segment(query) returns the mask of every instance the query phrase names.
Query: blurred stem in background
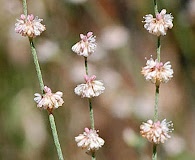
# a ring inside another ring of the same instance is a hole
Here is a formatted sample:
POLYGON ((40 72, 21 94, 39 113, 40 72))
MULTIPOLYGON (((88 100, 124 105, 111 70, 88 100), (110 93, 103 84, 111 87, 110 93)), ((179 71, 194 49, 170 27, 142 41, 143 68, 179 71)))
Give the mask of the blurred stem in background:
MULTIPOLYGON (((42 76, 40 67, 38 59, 36 50, 33 42, 33 38, 29 38, 29 40, 32 56, 33 54, 33 58, 36 70, 38 79, 39 80, 40 88, 43 94, 44 85, 42 76)), ((52 113, 49 114, 49 119, 50 123, 53 136, 55 145, 57 152, 59 160, 64 160, 59 140, 56 127, 54 117, 52 113)), ((23 2, 23 8, 24 14, 27 18, 27 4, 26 0, 21 1, 23 2)))

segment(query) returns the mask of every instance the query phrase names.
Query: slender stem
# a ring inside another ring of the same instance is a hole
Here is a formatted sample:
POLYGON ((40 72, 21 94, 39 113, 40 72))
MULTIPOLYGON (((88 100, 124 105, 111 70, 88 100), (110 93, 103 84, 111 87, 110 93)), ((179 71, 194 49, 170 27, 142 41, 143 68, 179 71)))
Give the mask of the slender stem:
MULTIPOLYGON (((159 96, 159 84, 156 84, 155 95, 155 99, 154 114, 154 122, 158 121, 158 112, 159 96)), ((160 61, 160 57, 161 45, 160 36, 158 36, 157 41, 157 49, 156 54, 157 52, 157 59, 159 63, 160 61)), ((152 160, 157 160, 157 145, 155 144, 153 144, 153 149, 152 160)), ((158 11, 158 9, 157 0, 154 0, 154 12, 156 16, 159 12, 158 11)))
POLYGON ((162 37, 158 36, 157 43, 157 58, 158 62, 160 62, 160 58, 161 44, 161 38, 162 37))
POLYGON ((152 160, 157 160, 157 145, 155 144, 153 144, 153 151, 152 160))
POLYGON ((85 58, 85 67, 86 75, 88 75, 88 66, 87 57, 83 57, 85 58))
POLYGON ((155 15, 158 14, 158 9, 157 0, 154 0, 154 11, 155 15))
POLYGON ((92 154, 92 160, 96 160, 95 153, 94 151, 92 154))
POLYGON ((22 0, 23 7, 24 15, 27 16, 27 4, 26 0, 22 0))
POLYGON ((62 152, 60 145, 60 142, 59 141, 57 132, 54 118, 53 114, 50 113, 49 115, 49 119, 50 123, 53 136, 54 140, 54 141, 58 155, 59 160, 64 160, 62 152))
POLYGON ((92 105, 91 98, 89 98, 89 105, 90 115, 90 119, 91 127, 94 131, 95 128, 94 121, 94 116, 93 109, 92 105))
POLYGON ((158 119, 158 110, 159 96, 159 85, 156 85, 155 96, 155 100, 154 113, 154 121, 155 123, 158 119))
MULTIPOLYGON (((32 56, 33 54, 33 58, 36 70, 38 79, 39 80, 40 88, 43 94, 44 85, 43 81, 40 67, 36 51, 33 41, 33 38, 29 38, 29 40, 32 56)), ((53 114, 50 113, 49 115, 49 119, 50 123, 53 136, 54 140, 54 141, 58 155, 59 160, 64 160, 62 152, 59 141, 57 132, 54 118, 53 114)), ((27 16, 27 5, 26 0, 22 0, 24 14, 27 16)))
POLYGON ((35 47, 33 41, 33 39, 29 38, 29 39, 31 50, 32 53, 35 66, 38 78, 41 90, 43 93, 44 85, 41 72, 40 65, 39 64, 37 55, 35 47))
MULTIPOLYGON (((93 129, 95 129, 94 116, 92 104, 92 99, 90 98, 88 98, 89 105, 90 119, 91 129, 95 130, 93 129)), ((85 67, 86 75, 88 75, 88 66, 87 57, 83 57, 85 58, 85 67)), ((95 153, 94 151, 92 154, 92 160, 96 160, 95 153)))

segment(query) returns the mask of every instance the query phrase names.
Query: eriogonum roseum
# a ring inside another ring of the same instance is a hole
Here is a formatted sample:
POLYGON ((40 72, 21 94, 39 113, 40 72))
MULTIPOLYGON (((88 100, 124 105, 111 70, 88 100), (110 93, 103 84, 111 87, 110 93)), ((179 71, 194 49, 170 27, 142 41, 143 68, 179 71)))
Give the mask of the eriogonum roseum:
POLYGON ((88 32, 87 35, 81 34, 80 35, 81 40, 74 45, 73 44, 72 51, 74 52, 81 56, 87 57, 93 53, 95 51, 96 47, 96 40, 95 38, 97 37, 93 36, 93 32, 88 32))
POLYGON ((77 86, 74 90, 75 94, 76 94, 82 97, 82 98, 86 97, 87 98, 91 98, 97 96, 98 96, 104 92, 105 88, 103 84, 104 83, 99 80, 95 80, 96 78, 96 76, 94 75, 90 77, 86 75, 85 74, 84 78, 86 82, 87 83, 78 85, 77 86))
POLYGON ((45 25, 41 24, 41 23, 43 20, 44 19, 40 19, 36 16, 35 18, 33 14, 32 14, 25 16, 23 13, 20 17, 20 19, 17 19, 17 23, 15 25, 15 31, 23 36, 27 36, 33 38, 40 35, 42 32, 46 30, 46 29, 45 25))
POLYGON ((144 24, 144 28, 149 31, 149 33, 153 34, 157 36, 164 35, 162 36, 166 35, 167 30, 172 28, 173 26, 173 22, 172 24, 173 18, 174 17, 170 14, 166 14, 166 9, 163 9, 160 13, 156 14, 156 16, 154 19, 153 15, 149 14, 143 17, 146 20, 142 21, 146 24, 144 24))
POLYGON ((85 132, 84 130, 83 134, 79 134, 79 136, 75 137, 75 142, 76 140, 77 144, 78 147, 82 147, 83 149, 87 149, 88 151, 92 151, 99 150, 99 148, 100 148, 104 145, 105 141, 100 137, 99 136, 96 130, 85 128, 85 132))
POLYGON ((144 121, 143 123, 140 127, 140 131, 141 135, 147 139, 148 139, 148 141, 156 144, 163 143, 168 139, 172 137, 168 134, 173 131, 173 124, 170 120, 170 122, 166 122, 166 120, 165 118, 162 122, 159 121, 155 122, 151 121, 153 120, 149 120, 145 123, 144 121))
POLYGON ((38 93, 33 94, 35 95, 34 101, 37 103, 37 107, 45 109, 49 111, 53 111, 51 110, 56 109, 64 103, 63 98, 62 100, 63 93, 58 91, 59 92, 53 93, 52 93, 51 89, 49 87, 45 86, 44 89, 44 94, 42 95, 38 93))
POLYGON ((141 72, 144 76, 147 81, 151 81, 151 82, 156 84, 159 85, 161 83, 167 83, 173 76, 173 70, 171 69, 171 65, 169 61, 164 64, 162 62, 158 62, 158 60, 153 60, 153 58, 149 58, 151 59, 147 60, 146 65, 147 66, 143 67, 141 72))

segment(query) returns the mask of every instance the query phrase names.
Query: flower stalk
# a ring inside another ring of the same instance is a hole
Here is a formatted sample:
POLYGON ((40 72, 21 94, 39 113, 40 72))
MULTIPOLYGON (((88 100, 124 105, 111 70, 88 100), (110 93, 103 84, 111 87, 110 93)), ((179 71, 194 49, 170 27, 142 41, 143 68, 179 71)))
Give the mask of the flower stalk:
MULTIPOLYGON (((42 76, 40 67, 37 55, 36 49, 33 42, 33 37, 29 37, 29 41, 32 55, 33 55, 33 58, 37 74, 37 75, 39 82, 40 88, 42 93, 44 93, 44 84, 42 76)), ((49 113, 49 119, 52 132, 54 140, 55 145, 57 152, 59 160, 64 160, 58 136, 56 127, 54 117, 52 113, 52 109, 50 112, 48 109, 49 113)), ((26 0, 22 0, 23 7, 23 11, 26 18, 27 16, 27 2, 26 0)), ((46 30, 44 26, 40 26, 38 27, 42 27, 42 31, 46 30)), ((39 36, 41 32, 39 32, 38 34, 39 36)))
MULTIPOLYGON (((89 108, 90 113, 90 117, 91 129, 93 129, 94 131, 95 127, 94 122, 95 124, 94 120, 94 116, 92 103, 92 99, 90 98, 88 98, 89 108)), ((85 67, 86 75, 88 75, 88 66, 87 57, 83 57, 85 58, 85 67)))
POLYGON ((59 160, 64 160, 60 144, 58 137, 57 131, 55 123, 55 121, 54 117, 52 113, 49 114, 49 119, 52 132, 54 140, 55 145, 57 150, 59 160))
POLYGON ((31 49, 31 53, 32 53, 35 66, 37 74, 37 75, 39 82, 40 88, 43 94, 44 87, 44 84, 41 71, 40 66, 39 64, 37 55, 36 50, 34 45, 33 40, 32 38, 29 38, 30 45, 31 49))
MULTIPOLYGON (((155 99, 154 114, 154 121, 155 123, 158 119, 158 111, 159 95, 159 86, 160 88, 159 84, 156 84, 155 95, 155 99)), ((158 36, 157 39, 157 59, 160 64, 160 54, 161 44, 160 37, 162 36, 158 36)), ((153 149, 152 160, 157 160, 157 144, 153 144, 153 149)), ((158 13, 158 9, 157 0, 154 0, 154 12, 156 16, 158 13)))

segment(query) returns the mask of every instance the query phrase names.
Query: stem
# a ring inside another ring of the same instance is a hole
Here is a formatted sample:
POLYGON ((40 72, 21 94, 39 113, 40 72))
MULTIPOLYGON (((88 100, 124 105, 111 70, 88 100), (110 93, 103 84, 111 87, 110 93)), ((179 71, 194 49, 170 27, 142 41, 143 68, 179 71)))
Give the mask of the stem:
POLYGON ((96 160, 95 153, 94 151, 92 154, 92 160, 96 160))
POLYGON ((23 7, 24 15, 27 16, 27 4, 26 0, 22 0, 23 7))
POLYGON ((88 75, 88 68, 87 57, 83 57, 85 58, 85 67, 86 75, 88 75))
POLYGON ((155 100, 154 113, 154 121, 155 123, 158 119, 158 109, 159 95, 159 85, 156 85, 155 96, 155 100))
POLYGON ((89 103, 90 117, 91 129, 95 130, 93 129, 95 129, 94 120, 93 108, 92 105, 91 98, 89 98, 89 103))
MULTIPOLYGON (((94 120, 94 116, 92 104, 92 99, 90 98, 88 98, 89 105, 90 119, 91 129, 95 130, 93 129, 95 129, 94 120)), ((83 57, 85 58, 85 67, 86 75, 88 75, 88 66, 87 57, 83 57)), ((96 160, 95 153, 94 151, 91 156, 92 156, 92 160, 96 160)))
POLYGON ((153 151, 152 160, 157 160, 157 145, 155 144, 153 144, 153 151))
POLYGON ((158 14, 158 9, 157 0, 154 0, 154 11, 155 15, 158 14))
MULTIPOLYGON (((37 74, 37 75, 39 82, 42 93, 43 93, 44 85, 43 81, 40 67, 36 51, 33 41, 33 39, 31 38, 29 38, 30 47, 31 49, 31 53, 32 53, 35 66, 37 74)), ((55 122, 54 117, 50 112, 49 117, 51 127, 54 140, 54 141, 56 148, 59 159, 60 160, 64 160, 60 145, 57 132, 55 122)), ((27 5, 26 0, 24 0, 22 1, 24 14, 27 16, 27 5)))
MULTIPOLYGON (((158 112, 159 96, 159 85, 161 84, 156 84, 155 95, 155 99, 154 114, 154 122, 158 121, 158 112)), ((157 54, 157 59, 160 64, 160 57, 161 45, 160 36, 158 36, 157 41, 157 52, 156 50, 157 54)), ((157 160, 157 145, 155 144, 153 144, 153 149, 152 160, 157 160)), ((159 12, 158 11, 158 9, 157 0, 154 0, 154 12, 156 16, 159 12)))
POLYGON ((161 41, 160 36, 158 36, 157 43, 157 59, 159 63, 160 61, 160 53, 161 45, 161 41))
POLYGON ((54 140, 54 141, 58 155, 59 160, 64 160, 62 152, 59 141, 57 132, 54 118, 53 114, 50 113, 49 116, 50 123, 53 136, 54 140))
POLYGON ((38 60, 36 51, 33 41, 33 39, 29 38, 29 39, 31 50, 32 53, 35 66, 38 78, 41 90, 43 93, 44 85, 41 72, 40 66, 38 60))

